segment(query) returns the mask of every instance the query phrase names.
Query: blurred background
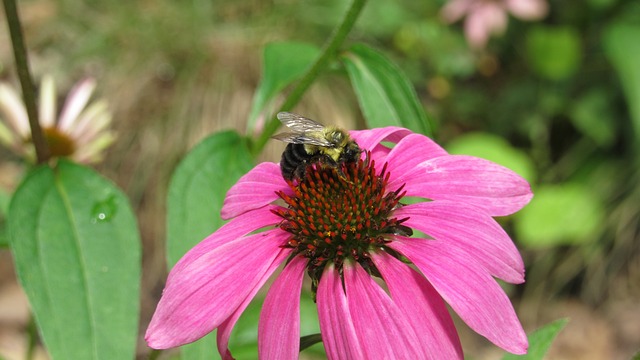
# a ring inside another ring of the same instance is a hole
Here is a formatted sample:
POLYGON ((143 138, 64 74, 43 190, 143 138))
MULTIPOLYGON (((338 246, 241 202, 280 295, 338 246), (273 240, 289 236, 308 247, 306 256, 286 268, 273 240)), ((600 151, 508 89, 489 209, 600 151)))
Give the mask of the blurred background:
MULTIPOLYGON (((627 359, 640 349, 640 141, 640 44, 640 3, 632 0, 548 1, 548 14, 538 21, 525 21, 510 15, 505 33, 492 37, 484 47, 472 48, 465 37, 463 20, 449 24, 440 15, 446 1, 370 0, 346 44, 361 41, 382 51, 407 73, 433 120, 434 138, 451 152, 485 157, 514 169, 531 182, 535 198, 522 212, 500 220, 521 250, 527 266, 527 283, 507 288, 527 332, 563 316, 571 319, 550 350, 549 359, 627 359)), ((167 187, 174 167, 188 150, 212 132, 233 127, 244 134, 254 92, 260 80, 262 52, 265 44, 276 41, 305 41, 321 47, 349 4, 342 1, 246 1, 171 0, 113 1, 26 0, 19 3, 35 83, 45 74, 54 74, 61 96, 77 81, 87 76, 96 77, 98 97, 106 98, 114 115, 113 126, 118 138, 95 168, 127 193, 137 214, 143 243, 143 268, 140 330, 143 334, 162 289, 167 272, 164 250, 167 187)), ((295 111, 325 123, 337 123, 349 128, 362 128, 364 123, 346 74, 337 66, 315 83, 295 111)), ((26 298, 17 285, 9 250, 0 248, 0 356, 18 360, 26 347, 29 318, 26 298)), ((10 152, 0 148, 0 206, 4 208, 26 169, 10 152)), ((18 85, 4 13, 0 19, 0 80, 18 85)), ((499 358, 502 352, 460 324, 462 341, 469 358, 499 358)), ((271 143, 260 160, 278 161, 283 144, 271 143)), ((140 338, 139 353, 143 359, 148 350, 140 338)))

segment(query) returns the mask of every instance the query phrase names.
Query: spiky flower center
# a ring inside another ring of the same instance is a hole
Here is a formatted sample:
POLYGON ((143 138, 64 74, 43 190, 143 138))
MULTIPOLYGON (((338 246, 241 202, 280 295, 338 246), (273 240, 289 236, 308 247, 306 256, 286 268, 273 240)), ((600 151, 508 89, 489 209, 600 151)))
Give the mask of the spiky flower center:
POLYGON ((326 263, 334 263, 339 269, 347 257, 357 261, 368 269, 374 268, 369 256, 370 251, 384 248, 393 234, 406 234, 412 230, 400 225, 407 219, 398 219, 392 216, 394 210, 403 196, 402 187, 390 192, 386 190, 389 177, 385 164, 381 172, 377 175, 374 161, 361 160, 356 163, 348 163, 341 165, 342 174, 334 168, 325 166, 311 166, 307 169, 305 177, 296 184, 289 183, 294 195, 290 196, 281 191, 277 194, 287 203, 288 208, 281 208, 275 213, 284 219, 278 227, 292 234, 287 246, 294 249, 294 256, 299 255, 309 258, 308 272, 313 281, 314 291, 326 263))
POLYGON ((62 132, 55 127, 47 127, 42 130, 48 143, 51 154, 51 156, 56 157, 60 157, 69 156, 73 154, 75 150, 75 145, 73 140, 69 136, 69 135, 62 132))

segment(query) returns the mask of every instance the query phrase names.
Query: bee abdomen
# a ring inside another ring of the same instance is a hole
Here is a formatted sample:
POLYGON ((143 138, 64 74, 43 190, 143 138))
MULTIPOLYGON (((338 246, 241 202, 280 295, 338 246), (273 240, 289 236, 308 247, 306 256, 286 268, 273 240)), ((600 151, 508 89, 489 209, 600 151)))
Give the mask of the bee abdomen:
POLYGON ((307 163, 312 157, 312 155, 308 154, 305 149, 304 144, 289 143, 285 149, 281 157, 280 166, 283 177, 287 180, 293 180, 295 173, 301 171, 297 169, 301 167, 303 168, 306 167, 307 163))

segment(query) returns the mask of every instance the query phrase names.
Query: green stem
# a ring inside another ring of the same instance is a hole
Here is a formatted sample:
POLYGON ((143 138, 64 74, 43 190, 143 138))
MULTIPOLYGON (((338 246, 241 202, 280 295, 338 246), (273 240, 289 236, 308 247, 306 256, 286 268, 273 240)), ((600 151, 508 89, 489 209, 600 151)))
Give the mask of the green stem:
POLYGON ((34 144, 38 163, 42 163, 47 161, 49 157, 49 148, 38 120, 38 114, 35 99, 35 89, 30 74, 28 60, 23 38, 22 29, 15 0, 3 0, 8 25, 13 47, 16 66, 22 89, 23 97, 31 129, 31 137, 34 144))
MULTIPOLYGON (((367 0, 353 0, 349 8, 340 24, 333 32, 331 36, 325 44, 320 55, 289 94, 280 108, 280 111, 287 111, 292 109, 300 100, 304 94, 319 75, 329 64, 331 60, 335 58, 339 49, 346 37, 353 27, 367 0)), ((260 153, 270 138, 280 126, 279 120, 274 116, 265 125, 264 130, 254 144, 252 149, 255 156, 260 153)))
POLYGON ((29 318, 28 329, 28 339, 27 352, 25 356, 25 360, 30 360, 34 359, 35 351, 38 339, 38 335, 37 326, 34 318, 32 313, 29 318))

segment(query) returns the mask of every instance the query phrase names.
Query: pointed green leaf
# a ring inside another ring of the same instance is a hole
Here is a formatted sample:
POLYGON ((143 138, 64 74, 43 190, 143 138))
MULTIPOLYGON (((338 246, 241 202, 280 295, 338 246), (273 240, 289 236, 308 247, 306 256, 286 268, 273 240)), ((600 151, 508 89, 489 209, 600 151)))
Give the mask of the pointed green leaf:
POLYGON ((542 360, 558 334, 564 327, 568 321, 567 319, 559 319, 535 331, 528 336, 529 344, 528 354, 524 355, 518 355, 508 354, 503 357, 503 360, 542 360))
MULTIPOLYGON (((253 167, 253 159, 249 152, 246 140, 234 131, 226 131, 212 135, 201 142, 184 158, 175 171, 170 184, 167 205, 168 209, 167 220, 167 260, 170 268, 190 249, 223 224, 220 212, 226 192, 238 179, 253 167)), ((218 356, 215 345, 215 334, 210 334, 195 343, 182 347, 182 359, 210 359, 218 356)))
POLYGON ((431 122, 417 96, 416 92, 405 74, 394 64, 386 58, 383 54, 364 45, 356 44, 349 49, 341 58, 345 66, 353 87, 366 120, 369 127, 400 126, 410 129, 418 133, 431 135, 431 122))
POLYGON ((637 22, 628 22, 618 21, 609 26, 604 33, 603 42, 605 53, 613 65, 623 86, 633 125, 636 139, 635 144, 637 145, 640 138, 640 68, 638 65, 640 61, 640 26, 637 22))
POLYGON ((252 107, 249 118, 249 129, 254 129, 257 118, 271 99, 286 87, 303 75, 306 70, 318 56, 319 52, 318 48, 310 44, 297 42, 280 42, 267 44, 263 52, 262 78, 253 99, 252 107))
POLYGON ((127 199, 116 186, 90 169, 61 159, 55 170, 45 166, 34 169, 22 182, 11 201, 8 217, 8 233, 19 279, 28 296, 37 324, 52 359, 134 359, 138 328, 140 269, 140 240, 135 218, 127 199))

